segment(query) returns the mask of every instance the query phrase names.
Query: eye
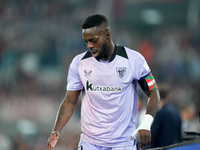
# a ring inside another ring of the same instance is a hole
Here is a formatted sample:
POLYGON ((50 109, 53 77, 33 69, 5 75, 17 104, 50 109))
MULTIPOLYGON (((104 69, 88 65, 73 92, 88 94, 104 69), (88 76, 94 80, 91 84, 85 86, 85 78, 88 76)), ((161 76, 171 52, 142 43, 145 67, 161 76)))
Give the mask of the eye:
POLYGON ((94 43, 94 44, 98 42, 98 38, 91 38, 93 39, 85 40, 84 41, 87 45, 88 43, 89 42, 94 43))
POLYGON ((93 43, 97 43, 98 39, 94 38, 96 39, 94 39, 89 40, 93 43))

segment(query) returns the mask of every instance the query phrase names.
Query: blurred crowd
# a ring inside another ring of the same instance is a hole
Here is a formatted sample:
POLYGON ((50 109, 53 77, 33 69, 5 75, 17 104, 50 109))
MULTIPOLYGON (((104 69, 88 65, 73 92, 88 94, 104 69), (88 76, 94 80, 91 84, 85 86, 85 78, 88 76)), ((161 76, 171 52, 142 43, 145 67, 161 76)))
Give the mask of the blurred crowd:
MULTIPOLYGON (((102 5, 106 3, 105 1, 93 1, 85 0, 81 1, 75 0, 31 0, 27 1, 23 0, 0 0, 0 102, 0 150, 44 150, 47 139, 53 127, 56 114, 60 103, 64 97, 66 89, 66 80, 68 68, 71 61, 76 54, 87 50, 81 35, 81 25, 84 18, 94 12, 99 12, 103 9, 102 5)), ((183 131, 200 132, 199 116, 200 104, 200 66, 200 22, 197 29, 191 29, 184 25, 158 26, 145 34, 136 28, 124 26, 126 19, 121 15, 129 1, 122 5, 121 0, 117 0, 110 10, 104 15, 109 15, 113 40, 117 44, 124 45, 140 52, 146 59, 158 83, 166 82, 170 85, 172 92, 173 102, 182 117, 183 125, 183 131), (123 23, 117 23, 118 21, 123 23)), ((67 127, 64 128, 56 150, 75 150, 79 140, 80 130, 80 101, 79 101, 75 112, 67 127)))

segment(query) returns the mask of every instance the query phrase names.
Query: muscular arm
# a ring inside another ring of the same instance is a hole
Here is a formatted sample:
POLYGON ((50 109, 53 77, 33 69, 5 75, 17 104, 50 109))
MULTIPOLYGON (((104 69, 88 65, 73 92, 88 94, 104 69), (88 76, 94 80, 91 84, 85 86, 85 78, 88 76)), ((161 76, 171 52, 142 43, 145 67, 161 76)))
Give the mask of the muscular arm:
POLYGON ((134 135, 138 133, 138 146, 139 150, 140 150, 148 145, 150 145, 149 144, 151 140, 151 132, 150 130, 152 121, 156 114, 158 109, 160 100, 159 91, 155 81, 152 75, 153 74, 149 74, 144 78, 143 78, 138 82, 145 93, 148 97, 148 101, 146 111, 146 115, 145 115, 143 120, 140 125, 132 135, 132 138, 130 139, 133 139, 134 135))
POLYGON ((151 140, 151 132, 150 130, 152 121, 156 114, 158 109, 160 98, 158 88, 155 89, 151 91, 144 91, 147 95, 148 97, 148 101, 146 115, 145 115, 143 120, 139 127, 136 130, 133 134, 131 139, 133 139, 134 135, 138 132, 138 146, 139 150, 140 150, 148 145, 150 145, 149 144, 151 140))
POLYGON ((157 112, 159 106, 160 98, 158 87, 157 88, 156 82, 152 74, 150 73, 144 77, 141 78, 138 82, 140 86, 145 93, 148 97, 147 109, 146 113, 151 115, 154 118, 157 112))
POLYGON ((159 91, 157 87, 155 90, 151 91, 145 91, 146 95, 147 93, 148 98, 147 109, 146 114, 149 114, 153 116, 153 118, 154 118, 157 112, 159 105, 160 100, 159 91))
POLYGON ((67 91, 67 92, 64 99, 59 108, 58 111, 57 115, 56 120, 53 131, 58 131, 60 132, 67 122, 68 122, 72 115, 76 104, 77 103, 80 92, 81 91, 67 91))
POLYGON ((58 111, 54 127, 52 132, 48 139, 47 146, 48 150, 54 150, 55 145, 56 145, 59 138, 59 134, 62 129, 69 120, 70 119, 72 115, 76 104, 78 100, 78 98, 80 94, 80 90, 78 91, 67 91, 65 97, 58 110, 58 111))

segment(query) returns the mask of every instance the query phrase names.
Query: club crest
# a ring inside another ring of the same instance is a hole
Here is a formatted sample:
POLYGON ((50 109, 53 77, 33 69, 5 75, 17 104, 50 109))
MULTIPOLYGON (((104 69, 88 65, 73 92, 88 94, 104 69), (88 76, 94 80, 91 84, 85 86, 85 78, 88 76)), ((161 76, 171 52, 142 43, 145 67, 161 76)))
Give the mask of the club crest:
POLYGON ((117 67, 116 70, 117 73, 120 78, 122 78, 126 73, 126 67, 117 67))

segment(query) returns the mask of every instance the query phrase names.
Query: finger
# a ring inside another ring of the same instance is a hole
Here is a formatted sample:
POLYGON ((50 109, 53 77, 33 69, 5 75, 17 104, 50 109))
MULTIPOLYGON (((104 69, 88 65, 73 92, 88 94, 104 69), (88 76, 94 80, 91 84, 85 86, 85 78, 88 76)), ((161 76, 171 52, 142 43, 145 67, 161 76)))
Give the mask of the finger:
POLYGON ((148 146, 148 138, 149 137, 145 136, 144 135, 142 143, 142 147, 143 149, 148 146))
POLYGON ((50 138, 50 136, 47 142, 46 146, 49 150, 49 147, 51 147, 50 142, 51 141, 50 138))
POLYGON ((142 147, 144 148, 148 147, 150 144, 151 140, 151 136, 147 136, 145 141, 145 145, 142 147))
POLYGON ((54 150, 54 148, 50 147, 48 147, 48 150, 54 150))
POLYGON ((148 145, 151 141, 151 134, 144 134, 142 137, 143 142, 142 140, 142 142, 144 145, 148 145))
POLYGON ((147 146, 149 145, 151 140, 150 136, 146 136, 145 139, 144 144, 145 142, 146 147, 147 146))
POLYGON ((58 140, 60 138, 58 137, 54 137, 52 138, 53 142, 54 140, 58 140))
POLYGON ((53 150, 53 146, 52 148, 51 146, 48 142, 47 146, 48 150, 53 150))
POLYGON ((142 149, 144 145, 142 144, 144 144, 143 141, 143 137, 139 131, 138 134, 138 146, 139 150, 141 150, 142 149))
POLYGON ((146 144, 145 141, 146 137, 144 135, 143 136, 139 130, 138 137, 138 147, 139 149, 143 149, 144 148, 146 144))
POLYGON ((146 135, 144 135, 142 139, 142 142, 144 146, 148 143, 148 139, 146 135))
POLYGON ((56 137, 56 134, 54 133, 52 133, 49 138, 49 142, 50 141, 55 137, 56 137))
POLYGON ((49 148, 48 146, 49 150, 54 150, 54 147, 49 146, 49 148))
POLYGON ((47 145, 48 149, 52 150, 50 149, 52 149, 53 146, 54 148, 54 144, 53 143, 56 139, 56 137, 53 137, 53 136, 49 138, 47 145))

